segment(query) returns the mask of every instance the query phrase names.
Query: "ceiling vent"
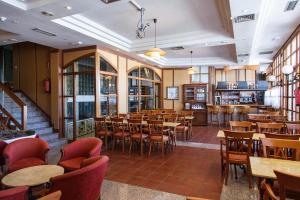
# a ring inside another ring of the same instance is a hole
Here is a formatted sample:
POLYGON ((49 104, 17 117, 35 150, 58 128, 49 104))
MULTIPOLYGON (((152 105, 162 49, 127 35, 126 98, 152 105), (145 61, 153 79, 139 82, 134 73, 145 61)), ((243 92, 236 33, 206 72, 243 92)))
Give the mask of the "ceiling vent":
POLYGON ((185 48, 182 46, 178 46, 176 47, 172 47, 169 49, 174 50, 176 51, 177 50, 183 50, 185 48))
POLYGON ((243 54, 238 54, 238 57, 246 57, 250 55, 247 53, 243 54))
POLYGON ((41 14, 45 16, 50 17, 54 16, 54 13, 46 11, 41 11, 41 14))
POLYGON ((43 30, 38 28, 33 28, 32 30, 39 33, 49 36, 56 36, 56 34, 49 32, 43 30))
POLYGON ((251 21, 255 20, 255 14, 250 14, 246 15, 243 15, 235 17, 234 20, 235 23, 240 23, 244 22, 251 21))
POLYGON ((265 55, 272 54, 274 52, 272 51, 262 51, 264 52, 259 52, 259 55, 265 55))
POLYGON ((286 13, 286 11, 290 11, 294 10, 298 2, 298 0, 292 0, 288 1, 286 6, 284 10, 286 13))
POLYGON ((100 0, 106 4, 109 4, 117 1, 121 1, 119 0, 100 0))

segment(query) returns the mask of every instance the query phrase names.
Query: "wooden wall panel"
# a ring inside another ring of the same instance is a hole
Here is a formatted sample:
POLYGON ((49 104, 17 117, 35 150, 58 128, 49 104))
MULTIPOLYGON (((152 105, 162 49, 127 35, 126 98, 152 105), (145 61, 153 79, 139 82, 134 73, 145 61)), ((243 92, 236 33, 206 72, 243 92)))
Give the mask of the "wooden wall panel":
POLYGON ((169 86, 173 86, 173 70, 163 70, 163 108, 168 109, 173 109, 173 101, 171 100, 166 100, 166 88, 169 86))
POLYGON ((246 81, 251 82, 255 82, 255 71, 251 70, 246 70, 246 81))
POLYGON ((244 70, 238 70, 238 80, 241 81, 246 81, 246 71, 244 70))
POLYGON ((20 62, 20 56, 19 45, 13 45, 13 84, 15 89, 20 89, 20 73, 19 75, 20 71, 19 71, 20 69, 20 65, 19 60, 20 62))
POLYGON ((179 100, 174 100, 174 110, 178 111, 177 112, 182 110, 183 108, 183 95, 182 97, 183 91, 183 85, 185 84, 189 84, 190 82, 190 75, 188 74, 188 70, 174 70, 174 86, 179 86, 179 100))
POLYGON ((226 81, 231 82, 236 82, 237 80, 236 74, 236 70, 229 70, 231 71, 226 71, 226 81))
POLYGON ((51 114, 51 94, 44 91, 43 82, 46 79, 50 79, 50 72, 49 53, 49 48, 44 46, 36 45, 36 63, 37 77, 36 75, 37 83, 36 87, 37 91, 36 102, 43 110, 45 112, 50 116, 51 114))
POLYGON ((37 72, 36 67, 36 59, 35 48, 35 44, 31 43, 22 43, 20 46, 20 62, 19 66, 20 70, 20 89, 26 93, 32 100, 36 102, 36 97, 37 97, 36 93, 37 85, 36 86, 37 81, 36 76, 37 72))

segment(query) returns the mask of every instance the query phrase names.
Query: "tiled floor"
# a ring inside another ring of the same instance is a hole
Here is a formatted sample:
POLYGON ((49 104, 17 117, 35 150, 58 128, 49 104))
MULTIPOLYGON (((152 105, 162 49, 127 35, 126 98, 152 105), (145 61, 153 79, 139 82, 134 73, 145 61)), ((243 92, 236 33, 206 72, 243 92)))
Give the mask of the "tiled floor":
POLYGON ((192 138, 189 139, 188 142, 206 143, 211 144, 219 144, 219 139, 215 136, 217 136, 217 133, 220 128, 219 127, 201 126, 193 126, 193 134, 192 138))
POLYGON ((160 153, 153 153, 148 160, 146 156, 141 156, 137 153, 133 153, 132 155, 118 151, 113 152, 109 151, 107 153, 110 158, 109 166, 106 178, 113 181, 135 185, 166 192, 178 194, 186 196, 193 196, 212 199, 220 199, 221 189, 222 189, 219 160, 219 152, 215 150, 185 147, 178 147, 173 151, 166 155, 163 159, 160 153))

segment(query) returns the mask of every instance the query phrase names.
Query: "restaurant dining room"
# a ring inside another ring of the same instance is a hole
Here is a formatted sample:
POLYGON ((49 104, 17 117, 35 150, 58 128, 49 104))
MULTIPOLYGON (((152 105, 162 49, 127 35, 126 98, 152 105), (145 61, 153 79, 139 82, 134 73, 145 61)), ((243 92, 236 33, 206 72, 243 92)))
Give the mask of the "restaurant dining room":
POLYGON ((257 200, 300 200, 300 4, 297 0, 89 0, 0 0, 0 200, 257 200))

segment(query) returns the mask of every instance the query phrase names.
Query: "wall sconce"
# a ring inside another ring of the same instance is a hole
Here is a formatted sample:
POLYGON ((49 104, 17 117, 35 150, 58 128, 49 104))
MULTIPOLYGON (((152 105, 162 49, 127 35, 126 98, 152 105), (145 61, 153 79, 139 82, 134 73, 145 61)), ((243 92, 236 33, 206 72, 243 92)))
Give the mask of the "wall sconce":
POLYGON ((286 77, 288 83, 291 83, 295 81, 299 81, 300 79, 300 73, 296 73, 292 79, 289 79, 289 76, 292 72, 293 74, 294 69, 292 65, 286 65, 282 67, 282 72, 286 77))

